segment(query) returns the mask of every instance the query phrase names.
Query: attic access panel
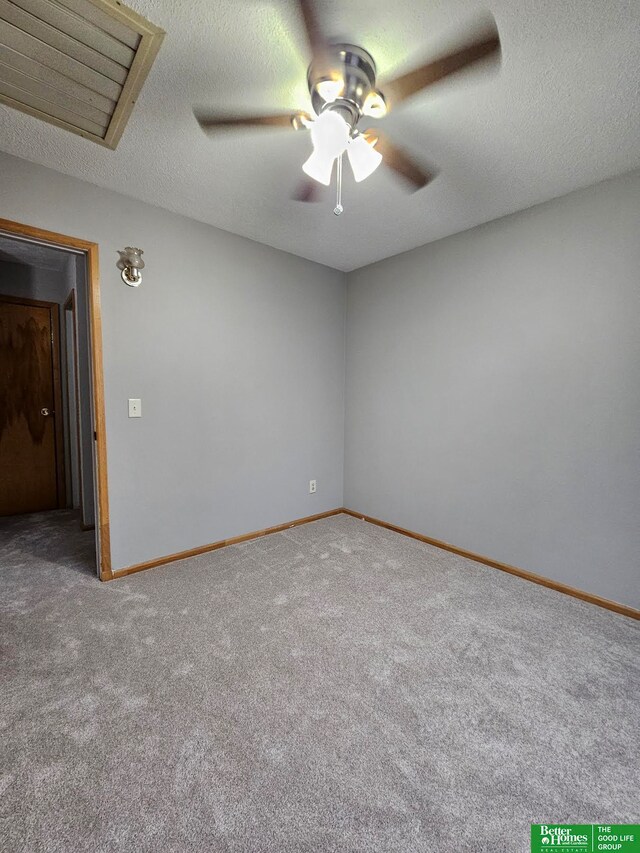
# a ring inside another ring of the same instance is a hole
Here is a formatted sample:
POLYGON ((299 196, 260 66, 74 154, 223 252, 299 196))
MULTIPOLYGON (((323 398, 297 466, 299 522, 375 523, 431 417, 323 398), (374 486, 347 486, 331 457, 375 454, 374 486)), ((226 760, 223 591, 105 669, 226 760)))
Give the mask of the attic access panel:
POLYGON ((162 30, 116 0, 0 0, 0 102, 113 149, 117 146, 138 96, 165 35, 162 30))

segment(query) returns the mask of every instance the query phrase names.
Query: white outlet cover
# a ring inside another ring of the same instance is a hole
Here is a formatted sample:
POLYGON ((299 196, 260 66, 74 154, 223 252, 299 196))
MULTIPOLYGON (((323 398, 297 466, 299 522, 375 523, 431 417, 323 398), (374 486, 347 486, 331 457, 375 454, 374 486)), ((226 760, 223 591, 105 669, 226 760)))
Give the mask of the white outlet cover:
POLYGON ((137 398, 129 398, 128 403, 128 418, 137 418, 141 417, 141 399, 137 398))

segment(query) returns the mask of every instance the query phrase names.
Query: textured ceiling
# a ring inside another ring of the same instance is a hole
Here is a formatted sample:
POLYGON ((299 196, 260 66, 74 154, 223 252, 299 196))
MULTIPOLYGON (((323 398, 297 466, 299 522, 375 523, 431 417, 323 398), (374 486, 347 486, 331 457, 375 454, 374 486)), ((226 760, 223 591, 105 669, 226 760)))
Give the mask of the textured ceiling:
MULTIPOLYGON (((117 151, 109 151, 6 107, 0 106, 0 149, 342 270, 350 270, 640 166, 640 3, 636 0, 495 0, 491 4, 503 42, 503 63, 499 74, 480 72, 454 78, 405 103, 378 125, 420 158, 441 168, 434 183, 415 195, 408 195, 383 167, 358 186, 347 173, 342 217, 333 216, 333 190, 324 190, 321 204, 301 204, 288 198, 302 177, 301 166, 311 149, 308 134, 280 130, 250 131, 206 138, 192 117, 192 104, 222 111, 309 108, 305 79, 307 61, 303 31, 291 0, 128 0, 130 5, 168 33, 117 151)), ((374 54, 380 77, 433 56, 487 6, 470 0, 339 0, 318 0, 319 15, 328 33, 360 44, 374 54)))

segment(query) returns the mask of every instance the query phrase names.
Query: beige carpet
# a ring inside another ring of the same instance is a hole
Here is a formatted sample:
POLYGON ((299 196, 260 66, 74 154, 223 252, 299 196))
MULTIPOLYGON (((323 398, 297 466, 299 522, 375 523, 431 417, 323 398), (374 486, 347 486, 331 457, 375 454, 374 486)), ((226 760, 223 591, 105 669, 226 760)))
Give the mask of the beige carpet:
POLYGON ((250 853, 293 851, 429 851, 433 853, 526 853, 531 822, 627 822, 639 820, 640 688, 640 624, 346 516, 340 516, 102 585, 92 575, 92 534, 81 534, 71 513, 0 520, 2 691, 0 846, 1 851, 234 851, 250 853))

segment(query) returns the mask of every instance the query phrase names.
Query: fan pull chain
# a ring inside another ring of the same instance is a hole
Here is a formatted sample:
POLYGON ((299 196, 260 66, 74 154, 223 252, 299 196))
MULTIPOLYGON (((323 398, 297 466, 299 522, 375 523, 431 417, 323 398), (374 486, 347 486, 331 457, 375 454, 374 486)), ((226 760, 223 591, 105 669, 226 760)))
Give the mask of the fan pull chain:
POLYGON ((333 211, 336 216, 339 216, 344 210, 342 203, 342 176, 343 154, 341 154, 337 159, 337 191, 336 206, 333 211))

